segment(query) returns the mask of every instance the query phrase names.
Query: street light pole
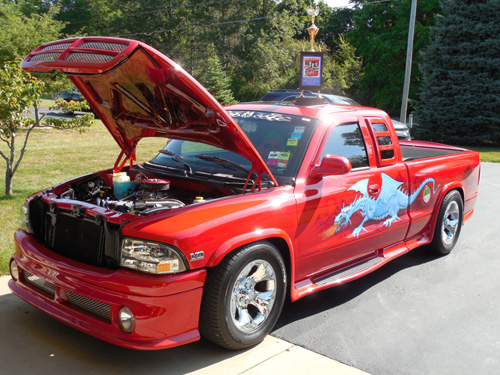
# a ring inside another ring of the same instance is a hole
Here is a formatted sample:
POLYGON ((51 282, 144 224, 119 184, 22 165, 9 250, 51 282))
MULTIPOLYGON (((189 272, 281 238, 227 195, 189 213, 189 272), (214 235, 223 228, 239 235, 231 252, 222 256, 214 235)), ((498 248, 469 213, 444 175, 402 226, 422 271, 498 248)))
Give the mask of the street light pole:
POLYGON ((413 44, 415 25, 417 2, 417 0, 412 0, 411 9, 409 31, 408 36, 407 53, 404 84, 402 100, 400 116, 400 121, 406 124, 408 99, 411 73, 412 60, 413 50, 413 44))

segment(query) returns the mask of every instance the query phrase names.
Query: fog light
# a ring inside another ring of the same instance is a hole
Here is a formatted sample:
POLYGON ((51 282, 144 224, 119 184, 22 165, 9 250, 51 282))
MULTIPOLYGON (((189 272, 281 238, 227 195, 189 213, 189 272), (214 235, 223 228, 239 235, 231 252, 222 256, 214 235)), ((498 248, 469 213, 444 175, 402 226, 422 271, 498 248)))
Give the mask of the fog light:
POLYGON ((121 329, 126 333, 132 333, 135 327, 135 318, 130 309, 126 307, 122 307, 119 312, 119 322, 121 329))
POLYGON ((10 264, 10 269, 11 275, 14 281, 17 281, 19 278, 19 270, 16 262, 13 260, 10 264))

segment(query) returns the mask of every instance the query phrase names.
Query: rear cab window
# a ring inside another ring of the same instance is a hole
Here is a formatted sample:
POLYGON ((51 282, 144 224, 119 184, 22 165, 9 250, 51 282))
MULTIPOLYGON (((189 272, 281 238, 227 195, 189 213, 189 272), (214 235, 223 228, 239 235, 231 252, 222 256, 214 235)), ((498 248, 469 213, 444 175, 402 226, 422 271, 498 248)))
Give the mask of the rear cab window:
POLYGON ((370 129, 372 137, 377 164, 379 166, 387 166, 396 164, 397 160, 397 146, 399 143, 395 134, 395 132, 391 132, 387 123, 381 118, 368 118, 366 121, 367 125, 370 129))

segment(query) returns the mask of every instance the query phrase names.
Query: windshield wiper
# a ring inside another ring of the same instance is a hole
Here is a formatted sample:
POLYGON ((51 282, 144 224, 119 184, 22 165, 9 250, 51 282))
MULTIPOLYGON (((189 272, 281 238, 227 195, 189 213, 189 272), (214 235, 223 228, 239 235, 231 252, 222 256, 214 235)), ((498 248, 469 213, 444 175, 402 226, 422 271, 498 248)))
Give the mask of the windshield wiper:
POLYGON ((184 161, 182 157, 170 151, 162 149, 161 148, 158 152, 162 154, 168 155, 172 157, 172 158, 180 163, 185 167, 185 171, 187 175, 192 175, 193 173, 191 166, 185 161, 184 161))
POLYGON ((200 159, 203 160, 210 161, 214 162, 218 164, 225 164, 225 165, 233 167, 243 172, 248 175, 249 171, 249 170, 238 164, 229 160, 214 156, 199 155, 195 155, 195 157, 200 159))

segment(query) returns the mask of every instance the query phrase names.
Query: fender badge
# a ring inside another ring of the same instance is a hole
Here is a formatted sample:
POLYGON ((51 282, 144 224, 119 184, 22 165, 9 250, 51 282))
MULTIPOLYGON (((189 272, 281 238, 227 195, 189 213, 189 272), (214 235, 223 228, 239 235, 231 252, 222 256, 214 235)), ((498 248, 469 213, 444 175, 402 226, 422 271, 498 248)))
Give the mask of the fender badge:
POLYGON ((195 253, 190 253, 190 262, 199 260, 204 259, 204 251, 200 251, 195 253))

